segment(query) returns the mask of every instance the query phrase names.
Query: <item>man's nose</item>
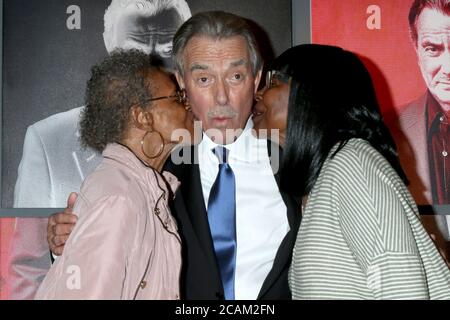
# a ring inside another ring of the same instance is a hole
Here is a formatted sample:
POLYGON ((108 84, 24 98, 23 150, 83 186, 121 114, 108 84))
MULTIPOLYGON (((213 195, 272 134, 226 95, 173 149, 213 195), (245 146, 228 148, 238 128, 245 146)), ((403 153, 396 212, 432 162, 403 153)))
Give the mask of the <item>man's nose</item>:
POLYGON ((448 46, 445 51, 441 58, 442 60, 441 70, 445 75, 450 76, 450 47, 448 46))
POLYGON ((143 51, 147 54, 151 55, 152 54, 156 54, 155 49, 155 42, 153 38, 154 37, 147 37, 143 43, 143 51))
POLYGON ((215 93, 216 97, 216 101, 218 105, 227 105, 229 101, 228 91, 228 87, 225 80, 219 78, 217 82, 216 83, 215 93))

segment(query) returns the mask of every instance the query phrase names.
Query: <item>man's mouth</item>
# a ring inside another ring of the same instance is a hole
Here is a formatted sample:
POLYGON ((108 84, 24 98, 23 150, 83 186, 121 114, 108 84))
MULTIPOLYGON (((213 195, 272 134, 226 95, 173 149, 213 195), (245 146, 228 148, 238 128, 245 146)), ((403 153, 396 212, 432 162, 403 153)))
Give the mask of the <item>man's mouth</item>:
POLYGON ((218 121, 225 121, 231 119, 230 117, 213 117, 213 120, 218 121))

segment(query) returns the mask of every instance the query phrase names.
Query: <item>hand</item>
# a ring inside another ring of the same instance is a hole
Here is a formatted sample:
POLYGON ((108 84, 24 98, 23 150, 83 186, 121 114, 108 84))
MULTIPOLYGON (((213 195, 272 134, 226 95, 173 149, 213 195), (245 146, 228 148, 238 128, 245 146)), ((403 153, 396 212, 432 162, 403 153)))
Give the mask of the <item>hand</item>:
POLYGON ((58 256, 61 255, 64 249, 64 246, 68 238, 74 227, 78 217, 72 213, 73 206, 77 198, 77 194, 73 191, 69 196, 67 202, 67 206, 63 212, 56 213, 50 216, 48 221, 47 234, 47 239, 50 249, 53 254, 58 256))

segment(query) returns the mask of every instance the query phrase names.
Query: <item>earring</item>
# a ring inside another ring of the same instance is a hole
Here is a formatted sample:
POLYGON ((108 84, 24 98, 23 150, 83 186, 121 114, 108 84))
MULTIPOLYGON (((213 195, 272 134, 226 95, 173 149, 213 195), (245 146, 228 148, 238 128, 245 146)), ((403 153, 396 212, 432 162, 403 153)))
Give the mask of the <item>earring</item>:
POLYGON ((179 100, 183 105, 186 111, 191 111, 192 108, 191 107, 189 103, 189 102, 186 91, 183 87, 179 92, 179 100))
POLYGON ((159 156, 160 156, 164 149, 165 145, 162 135, 157 131, 150 131, 146 132, 141 141, 141 149, 143 153, 147 158, 152 159, 156 158, 159 156), (154 134, 152 133, 156 133, 161 141, 160 146, 160 148, 156 154, 157 155, 149 156, 145 151, 146 147, 145 142, 146 137, 148 137, 148 134, 154 134))
POLYGON ((181 88, 178 93, 179 99, 180 102, 184 104, 186 103, 187 99, 187 94, 185 89, 183 88, 181 88))

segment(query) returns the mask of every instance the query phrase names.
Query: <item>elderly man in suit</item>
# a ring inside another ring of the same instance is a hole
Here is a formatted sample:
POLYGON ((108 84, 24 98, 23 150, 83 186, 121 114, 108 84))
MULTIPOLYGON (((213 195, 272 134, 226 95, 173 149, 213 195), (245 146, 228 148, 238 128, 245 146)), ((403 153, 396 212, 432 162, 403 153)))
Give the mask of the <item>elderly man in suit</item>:
MULTIPOLYGON (((393 132, 399 151, 400 159, 406 173, 411 182, 410 189, 417 203, 422 204, 446 205, 450 204, 450 72, 450 0, 415 0, 410 8, 409 17, 410 34, 417 54, 419 67, 427 87, 427 92, 421 97, 402 108, 398 116, 393 132)), ((423 220, 429 232, 436 235, 439 246, 443 248, 447 245, 441 235, 450 242, 450 215, 445 216, 424 216, 423 220)))
MULTIPOLYGON (((175 152, 165 167, 179 178, 181 185, 170 208, 177 219, 184 247, 181 285, 184 299, 291 299, 287 279, 293 246, 300 221, 300 207, 298 202, 279 191, 277 173, 272 172, 274 156, 278 155, 279 147, 269 148, 266 140, 256 138, 252 133, 251 111, 254 97, 261 77, 262 63, 254 36, 245 20, 235 15, 219 11, 198 13, 180 27, 174 39, 174 60, 176 67, 176 77, 180 87, 186 90, 189 103, 196 118, 202 122, 203 138, 198 145, 175 152)), ((55 214, 49 220, 49 243, 52 250, 60 253, 76 219, 69 206, 64 213, 55 214)))
MULTIPOLYGON (((82 149, 79 140, 78 123, 81 107, 51 116, 32 125, 27 130, 14 195, 14 208, 41 208, 64 207, 67 203, 67 198, 72 191, 78 191, 84 178, 91 173, 100 161, 100 154, 91 149, 82 149)), ((158 57, 166 68, 171 70, 172 38, 179 26, 192 15, 185 0, 161 0, 157 1, 143 0, 113 0, 105 12, 104 19, 105 29, 103 35, 105 46, 108 53, 117 48, 128 49, 135 48, 158 57)), ((51 259, 46 238, 47 232, 47 218, 17 218, 12 242, 8 280, 11 299, 32 299, 51 264, 51 259)))

